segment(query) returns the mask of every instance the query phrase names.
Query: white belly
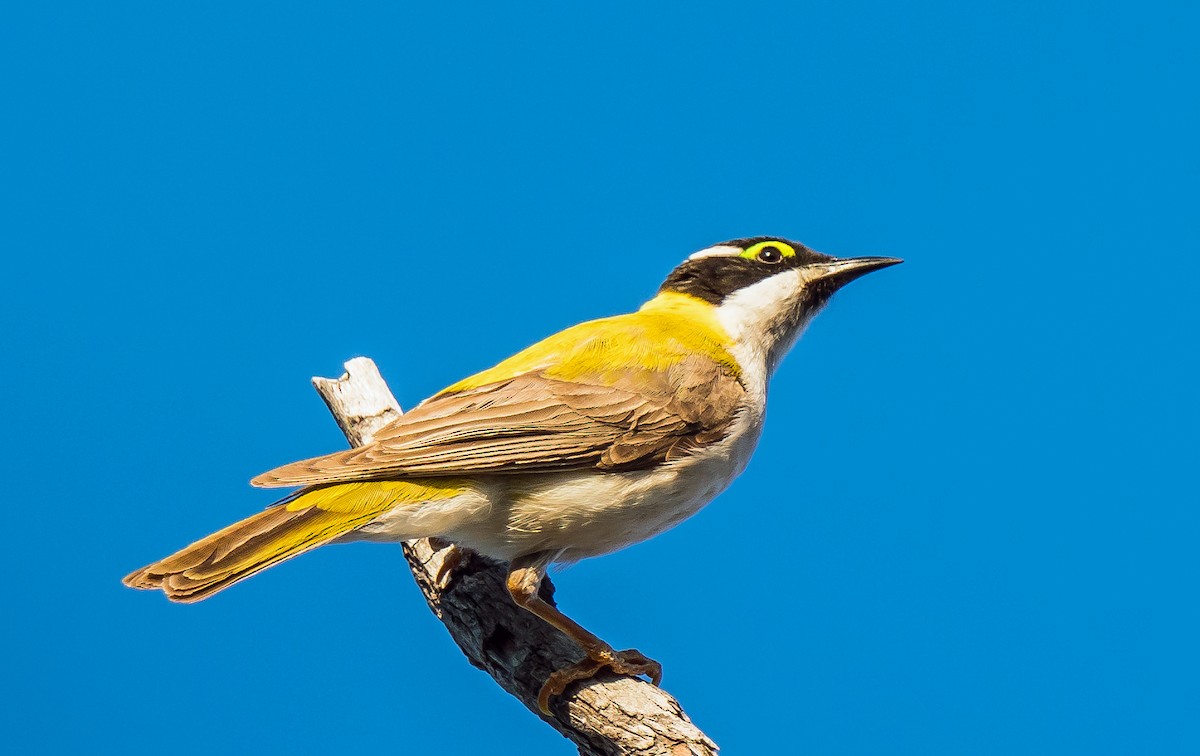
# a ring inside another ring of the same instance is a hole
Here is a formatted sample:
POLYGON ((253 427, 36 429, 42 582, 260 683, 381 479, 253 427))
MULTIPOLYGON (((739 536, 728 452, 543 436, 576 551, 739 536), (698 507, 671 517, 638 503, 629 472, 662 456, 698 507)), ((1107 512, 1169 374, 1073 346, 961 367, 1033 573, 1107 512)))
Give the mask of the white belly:
POLYGON ((691 516, 725 489, 746 466, 761 433, 761 413, 748 414, 736 421, 729 437, 694 455, 671 462, 651 470, 616 473, 588 471, 493 478, 487 486, 492 505, 475 517, 459 523, 444 537, 502 561, 540 551, 560 552, 556 561, 572 561, 611 552, 652 537, 691 516))

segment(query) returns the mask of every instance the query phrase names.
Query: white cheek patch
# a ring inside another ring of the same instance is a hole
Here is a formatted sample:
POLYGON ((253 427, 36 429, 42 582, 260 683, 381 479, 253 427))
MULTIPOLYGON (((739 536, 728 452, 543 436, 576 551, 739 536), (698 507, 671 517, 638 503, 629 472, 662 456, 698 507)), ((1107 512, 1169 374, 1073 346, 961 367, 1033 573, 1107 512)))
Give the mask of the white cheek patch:
POLYGON ((725 299, 716 310, 717 317, 735 343, 735 357, 751 381, 765 383, 777 362, 795 341, 808 322, 797 322, 795 316, 813 272, 800 268, 779 273, 736 292, 725 299))
POLYGON ((696 260, 713 257, 735 257, 739 256, 744 252, 741 248, 731 246, 719 245, 698 251, 688 257, 689 260, 696 260))
POLYGON ((726 298, 716 310, 721 323, 736 341, 763 333, 764 327, 783 319, 798 303, 803 293, 807 279, 803 268, 787 271, 783 271, 735 292, 726 298))

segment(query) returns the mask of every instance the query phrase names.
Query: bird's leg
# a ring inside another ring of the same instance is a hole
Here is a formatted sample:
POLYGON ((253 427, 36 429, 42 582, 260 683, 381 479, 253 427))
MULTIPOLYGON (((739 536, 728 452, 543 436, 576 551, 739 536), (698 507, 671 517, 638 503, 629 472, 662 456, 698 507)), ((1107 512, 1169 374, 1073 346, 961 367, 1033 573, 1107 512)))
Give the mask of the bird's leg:
POLYGON ((542 619, 568 636, 584 650, 588 657, 574 665, 553 672, 539 691, 538 704, 543 713, 549 715, 549 698, 561 694, 571 682, 592 678, 604 668, 620 674, 649 676, 654 685, 661 683, 662 665, 635 650, 616 651, 609 645, 539 597, 539 589, 547 567, 553 557, 554 552, 543 552, 518 558, 511 563, 507 579, 507 588, 515 603, 542 619))
POLYGON ((441 552, 441 563, 434 577, 434 584, 442 591, 447 590, 453 581, 454 571, 466 560, 466 550, 462 547, 439 538, 429 538, 430 544, 436 551, 441 552))

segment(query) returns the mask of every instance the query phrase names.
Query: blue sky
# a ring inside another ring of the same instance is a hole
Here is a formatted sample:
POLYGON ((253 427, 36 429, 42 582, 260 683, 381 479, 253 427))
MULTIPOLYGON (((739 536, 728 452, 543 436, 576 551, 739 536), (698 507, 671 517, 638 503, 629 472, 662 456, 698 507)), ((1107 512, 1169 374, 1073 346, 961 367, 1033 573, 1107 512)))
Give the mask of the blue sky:
POLYGON ((0 250, 7 542, 4 550, 5 744, 21 753, 387 753, 435 746, 443 753, 571 753, 571 747, 468 665, 424 606, 394 546, 362 545, 323 548, 193 607, 122 588, 122 574, 271 502, 247 478, 278 463, 339 448, 345 443, 307 382, 361 353, 374 357, 404 406, 570 323, 637 307, 686 253, 723 239, 760 233, 788 235, 834 255, 898 255, 907 263, 852 284, 822 315, 776 376, 764 442, 746 475, 702 514, 651 542, 570 568, 556 578, 562 608, 618 647, 635 646, 665 663, 665 685, 728 753, 764 753, 785 733, 797 751, 832 754, 1193 753, 1200 747, 1197 450, 1198 60, 1194 3, 779 3, 500 7, 455 3, 410 10, 393 4, 209 3, 201 7, 140 3, 8 4, 0 12, 0 250))

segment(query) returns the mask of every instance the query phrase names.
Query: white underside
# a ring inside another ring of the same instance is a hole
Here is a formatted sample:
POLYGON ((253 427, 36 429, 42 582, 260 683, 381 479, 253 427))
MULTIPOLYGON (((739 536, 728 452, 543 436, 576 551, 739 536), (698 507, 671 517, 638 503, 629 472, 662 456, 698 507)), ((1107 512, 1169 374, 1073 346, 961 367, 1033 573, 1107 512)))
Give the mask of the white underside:
POLYGON ((744 412, 727 438, 695 455, 663 464, 651 470, 614 473, 591 470, 562 473, 480 477, 471 489, 457 497, 394 509, 349 536, 346 540, 397 541, 436 535, 503 561, 538 552, 555 552, 555 562, 568 562, 612 552, 647 539, 674 526, 694 514, 726 488, 745 467, 761 434, 762 412, 744 412))
MULTIPOLYGON (((771 323, 793 304, 804 283, 803 274, 784 273, 740 291, 717 308, 718 317, 735 343, 730 350, 741 368, 748 397, 724 439, 690 456, 647 470, 619 473, 590 470, 559 473, 477 477, 469 490, 453 498, 398 507, 342 539, 395 541, 438 536, 503 561, 538 552, 554 552, 556 562, 567 562, 612 552, 649 538, 682 522, 717 496, 745 469, 761 434, 773 350, 762 324, 771 323)), ((792 341, 804 327, 784 336, 792 341)))

